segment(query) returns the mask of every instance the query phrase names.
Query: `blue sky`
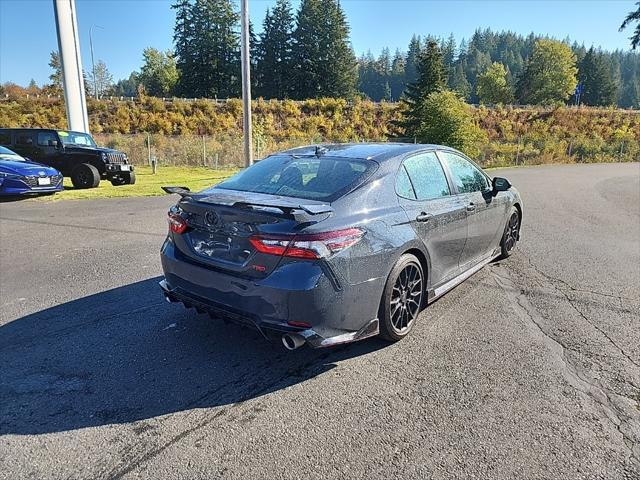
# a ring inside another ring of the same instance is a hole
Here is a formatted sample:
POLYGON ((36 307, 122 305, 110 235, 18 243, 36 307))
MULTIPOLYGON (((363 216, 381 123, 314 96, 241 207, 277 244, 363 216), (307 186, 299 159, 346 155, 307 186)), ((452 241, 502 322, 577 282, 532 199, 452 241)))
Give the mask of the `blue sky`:
MULTIPOLYGON (((444 36, 454 33, 457 40, 469 37, 477 27, 499 30, 507 29, 524 34, 534 32, 562 39, 567 37, 589 46, 593 44, 608 49, 629 49, 630 30, 619 33, 618 28, 626 14, 634 8, 634 0, 567 1, 563 0, 441 1, 415 0, 341 0, 351 26, 351 39, 357 55, 370 50, 376 55, 384 46, 405 50, 412 34, 444 36)), ((93 36, 96 59, 104 60, 116 80, 128 76, 132 70, 139 69, 143 49, 148 46, 163 49, 171 48, 174 18, 170 0, 76 0, 84 69, 90 70, 89 29, 94 24, 105 28, 94 28, 93 36)), ((0 0, 0 83, 11 81, 26 85, 32 77, 39 85, 48 82, 49 68, 49 51, 57 49, 52 0, 0 0)), ((274 4, 276 0, 249 0, 252 21, 259 32, 265 10, 274 4)))

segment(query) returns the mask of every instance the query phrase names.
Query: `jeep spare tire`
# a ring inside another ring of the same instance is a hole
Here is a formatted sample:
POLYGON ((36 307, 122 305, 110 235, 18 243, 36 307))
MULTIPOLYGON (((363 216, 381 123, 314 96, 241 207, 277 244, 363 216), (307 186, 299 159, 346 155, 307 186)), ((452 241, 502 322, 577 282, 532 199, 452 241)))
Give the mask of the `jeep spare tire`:
POLYGON ((73 186, 79 189, 94 188, 98 186, 100 182, 100 174, 97 168, 90 164, 81 164, 74 168, 71 174, 71 178, 73 186))

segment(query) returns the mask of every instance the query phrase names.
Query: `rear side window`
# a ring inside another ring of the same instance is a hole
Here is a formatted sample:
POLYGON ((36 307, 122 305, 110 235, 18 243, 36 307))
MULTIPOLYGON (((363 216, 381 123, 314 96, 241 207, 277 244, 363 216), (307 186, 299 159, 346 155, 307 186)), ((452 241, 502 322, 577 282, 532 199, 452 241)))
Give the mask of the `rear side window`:
MULTIPOLYGON (((427 200, 444 197, 450 195, 450 191, 448 183, 440 162, 434 152, 429 152, 408 158, 404 161, 404 165, 412 186, 415 193, 415 198, 419 200, 427 200)), ((406 196, 401 194, 399 189, 398 192, 401 196, 406 196)), ((413 198, 409 196, 405 198, 413 198)))
POLYGON ((16 144, 19 145, 32 145, 33 143, 33 138, 31 133, 20 133, 16 134, 16 144))
POLYGON ((216 186, 215 188, 270 194, 314 200, 333 201, 364 180, 374 171, 377 165, 375 162, 364 160, 322 157, 317 158, 284 156, 273 156, 265 159, 216 186))
POLYGON ((452 181, 455 186, 458 193, 482 192, 488 189, 488 182, 486 176, 476 167, 466 159, 456 154, 448 152, 439 152, 446 162, 451 173, 452 181))
POLYGON ((400 196, 406 198, 415 200, 416 198, 414 190, 404 165, 400 169, 397 176, 396 181, 396 193, 400 196))
POLYGON ((37 139, 39 147, 40 146, 54 146, 54 145, 57 141, 57 137, 54 133, 50 132, 39 132, 38 135, 37 139))

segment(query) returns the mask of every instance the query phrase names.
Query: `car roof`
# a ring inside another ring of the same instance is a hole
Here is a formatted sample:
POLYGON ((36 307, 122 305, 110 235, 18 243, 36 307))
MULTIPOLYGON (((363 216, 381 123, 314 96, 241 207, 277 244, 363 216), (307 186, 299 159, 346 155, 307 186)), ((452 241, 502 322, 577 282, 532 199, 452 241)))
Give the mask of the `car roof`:
POLYGON ((273 155, 282 154, 296 156, 315 156, 318 148, 324 149, 320 156, 336 158, 362 159, 373 160, 379 162, 414 152, 437 149, 454 151, 456 150, 442 145, 426 144, 418 144, 383 142, 376 143, 356 143, 334 144, 321 144, 298 147, 279 152, 273 155))

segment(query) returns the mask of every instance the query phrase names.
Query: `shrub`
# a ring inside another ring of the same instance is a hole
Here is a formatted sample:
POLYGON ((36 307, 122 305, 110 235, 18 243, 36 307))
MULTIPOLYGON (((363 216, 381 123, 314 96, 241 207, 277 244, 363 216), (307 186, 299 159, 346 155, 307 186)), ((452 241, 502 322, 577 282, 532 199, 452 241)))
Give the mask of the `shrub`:
POLYGON ((471 107, 467 104, 452 91, 443 90, 429 94, 423 105, 424 116, 417 130, 417 138, 422 143, 430 143, 446 145, 458 149, 472 157, 477 157, 480 152, 480 146, 487 141, 487 135, 475 124, 471 107))

